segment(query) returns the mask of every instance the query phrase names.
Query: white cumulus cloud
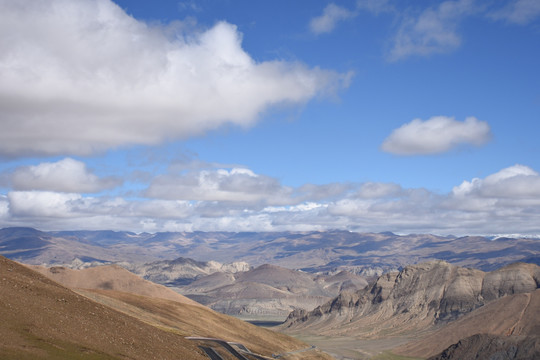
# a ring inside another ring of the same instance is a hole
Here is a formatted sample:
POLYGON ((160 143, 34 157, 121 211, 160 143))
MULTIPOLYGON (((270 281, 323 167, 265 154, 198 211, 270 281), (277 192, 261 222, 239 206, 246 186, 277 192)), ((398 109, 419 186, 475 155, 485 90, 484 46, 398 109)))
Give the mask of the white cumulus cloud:
POLYGON ((523 165, 519 164, 503 169, 496 173, 490 175, 483 179, 475 178, 470 181, 464 181, 461 185, 454 187, 452 192, 454 196, 461 197, 467 196, 472 197, 507 199, 540 199, 540 174, 528 167, 523 165))
POLYGON ((462 122, 450 117, 442 116, 437 116, 424 121, 420 119, 415 119, 409 123, 403 125, 399 128, 394 130, 389 137, 385 139, 381 147, 384 151, 395 154, 402 155, 420 155, 442 153, 464 144, 479 145, 485 144, 491 137, 491 132, 488 123, 484 121, 480 121, 474 117, 468 117, 462 122))
POLYGON ((120 184, 120 180, 110 177, 104 178, 100 178, 88 170, 83 162, 75 160, 71 158, 66 158, 57 162, 46 162, 38 165, 21 167, 15 170, 11 177, 14 190, 40 190, 73 193, 90 193, 99 192, 105 189, 114 187, 120 184))
POLYGON ((252 124, 261 112, 274 105, 303 103, 318 95, 346 85, 348 76, 292 62, 278 61, 255 62, 242 48, 242 36, 234 25, 222 21, 206 31, 199 31, 185 24, 175 23, 167 26, 149 25, 131 17, 110 0, 30 0, 0 2, 0 97, 2 130, 0 134, 0 155, 17 157, 30 154, 47 155, 69 154, 84 155, 120 146, 135 144, 152 144, 202 133, 226 124, 245 126, 252 124))
POLYGON ((75 207, 75 203, 82 200, 82 196, 78 194, 68 193, 61 193, 46 191, 13 191, 8 194, 10 213, 15 217, 42 218, 42 217, 49 218, 77 217, 77 213, 73 211, 75 207))

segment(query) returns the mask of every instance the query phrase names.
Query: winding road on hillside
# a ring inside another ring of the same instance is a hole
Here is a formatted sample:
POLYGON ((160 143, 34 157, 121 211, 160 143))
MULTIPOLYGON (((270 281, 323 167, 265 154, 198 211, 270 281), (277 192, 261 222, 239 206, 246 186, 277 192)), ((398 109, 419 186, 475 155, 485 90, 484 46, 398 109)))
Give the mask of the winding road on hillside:
MULTIPOLYGON (((186 339, 194 341, 199 341, 205 343, 212 342, 218 344, 239 360, 248 360, 252 359, 263 360, 268 360, 272 359, 261 355, 253 353, 243 345, 238 343, 230 342, 221 339, 201 337, 186 337, 186 339), (238 350, 234 348, 238 348, 238 350)), ((200 347, 207 355, 211 360, 223 360, 223 358, 211 347, 200 345, 200 347)))

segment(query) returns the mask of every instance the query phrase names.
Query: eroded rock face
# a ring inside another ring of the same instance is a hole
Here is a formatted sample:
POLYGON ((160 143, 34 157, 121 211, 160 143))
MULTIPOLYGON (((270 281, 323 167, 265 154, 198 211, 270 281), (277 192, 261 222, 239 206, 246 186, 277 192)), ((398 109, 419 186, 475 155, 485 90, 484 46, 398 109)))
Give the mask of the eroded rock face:
POLYGON ((532 264, 516 263, 486 274, 483 281, 482 290, 482 297, 487 301, 499 298, 503 296, 510 295, 518 293, 529 292, 533 291, 540 286, 540 268, 536 265, 532 264))
POLYGON ((529 292, 510 295, 494 300, 448 324, 425 336, 413 340, 392 350, 395 354, 418 358, 427 358, 439 354, 447 348, 461 340, 477 334, 486 334, 503 337, 514 336, 540 336, 540 299, 540 288, 533 292, 529 292))
POLYGON ((440 354, 428 359, 431 360, 490 360, 501 359, 508 360, 521 360, 540 359, 540 337, 528 336, 519 336, 505 337, 482 334, 478 334, 461 340, 457 343, 449 347, 440 354))
POLYGON ((392 272, 379 277, 373 285, 351 294, 344 294, 308 313, 298 317, 290 316, 283 327, 292 330, 314 330, 318 333, 343 334, 352 331, 365 331, 365 336, 374 336, 380 333, 398 333, 405 330, 420 329, 440 323, 452 321, 492 300, 508 295, 532 291, 539 287, 540 269, 537 265, 519 263, 488 273, 479 270, 458 267, 442 261, 432 261, 425 263, 409 266, 398 272, 392 272))

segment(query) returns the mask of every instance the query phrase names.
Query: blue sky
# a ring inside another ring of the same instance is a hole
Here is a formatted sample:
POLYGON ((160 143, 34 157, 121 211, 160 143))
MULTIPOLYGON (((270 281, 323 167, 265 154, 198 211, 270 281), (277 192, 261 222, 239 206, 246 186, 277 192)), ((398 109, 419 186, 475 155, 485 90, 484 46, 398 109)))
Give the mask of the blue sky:
POLYGON ((531 0, 487 1, 307 1, 139 1, 79 0, 16 1, 0 1, 0 226, 32 226, 46 230, 77 229, 106 229, 140 231, 188 231, 195 230, 258 231, 347 229, 357 231, 429 232, 439 234, 540 234, 540 86, 540 3, 531 0))

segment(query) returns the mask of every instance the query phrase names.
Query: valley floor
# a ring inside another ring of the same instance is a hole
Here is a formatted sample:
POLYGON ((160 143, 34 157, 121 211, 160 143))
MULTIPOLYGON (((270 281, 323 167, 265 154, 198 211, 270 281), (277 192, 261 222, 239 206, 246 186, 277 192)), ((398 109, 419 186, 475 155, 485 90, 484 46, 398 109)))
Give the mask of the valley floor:
POLYGON ((390 353, 390 350, 411 340, 409 337, 397 337, 385 339, 361 339, 350 337, 333 337, 312 335, 288 334, 302 341, 316 346, 323 351, 333 356, 338 360, 365 360, 369 359, 378 360, 415 360, 421 358, 414 358, 399 356, 390 353))

